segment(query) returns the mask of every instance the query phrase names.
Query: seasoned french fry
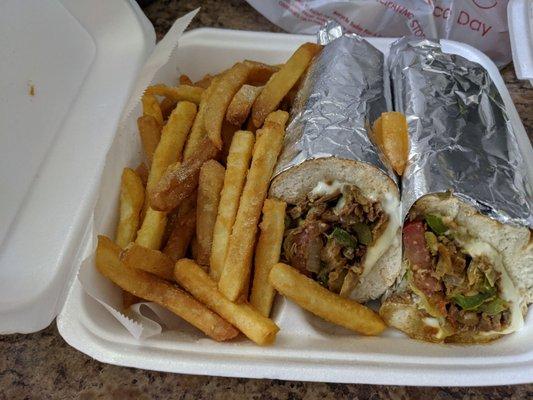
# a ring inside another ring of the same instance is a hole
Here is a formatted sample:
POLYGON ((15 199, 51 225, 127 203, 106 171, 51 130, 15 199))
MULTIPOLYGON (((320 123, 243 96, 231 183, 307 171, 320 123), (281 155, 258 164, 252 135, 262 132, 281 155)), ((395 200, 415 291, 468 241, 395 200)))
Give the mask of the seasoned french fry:
POLYGON ((393 168, 398 175, 403 175, 408 159, 408 127, 406 118, 401 112, 384 112, 374 123, 372 133, 372 138, 376 144, 381 150, 390 163, 393 168))
POLYGON ((222 128, 221 136, 223 141, 223 145, 222 150, 220 153, 219 161, 224 165, 227 163, 227 159, 229 152, 230 147, 234 136, 236 132, 240 129, 239 126, 232 125, 232 124, 225 120, 223 123, 222 128))
POLYGON ((174 261, 160 251, 149 249, 131 242, 120 254, 120 259, 127 267, 139 269, 153 274, 163 279, 174 281, 173 268, 174 270, 174 261))
POLYGON ((239 89, 246 81, 250 67, 243 63, 237 63, 225 73, 217 83, 211 96, 209 97, 206 108, 206 114, 210 117, 204 119, 205 128, 208 136, 218 149, 222 149, 222 140, 221 135, 222 123, 228 107, 232 99, 239 89))
POLYGON ((182 85, 187 85, 192 86, 193 84, 192 80, 187 75, 183 74, 179 76, 179 84, 182 85))
POLYGON ((168 86, 161 84, 150 86, 145 90, 145 94, 157 95, 160 96, 167 97, 177 102, 184 101, 192 102, 198 105, 201 99, 201 95, 204 89, 200 87, 185 85, 180 85, 176 87, 168 86))
POLYGON ((197 203, 196 214, 196 236, 198 243, 198 251, 197 262, 202 265, 209 265, 213 231, 220 199, 220 194, 223 184, 225 171, 224 167, 214 160, 208 160, 201 168, 199 178, 197 203))
POLYGON ((206 74, 201 80, 194 82, 194 86, 200 87, 206 89, 212 84, 212 79, 214 78, 212 75, 208 74, 206 74))
POLYGON ((119 259, 120 247, 115 244, 108 238, 104 236, 99 236, 96 254, 96 267, 101 273, 121 288, 143 299, 157 303, 171 311, 191 324, 215 340, 222 341, 231 339, 238 335, 238 331, 226 321, 189 295, 172 284, 151 274, 135 269, 126 267, 119 259))
POLYGON ((250 67, 250 71, 247 79, 247 83, 256 86, 262 86, 266 84, 270 78, 275 72, 279 71, 280 67, 259 62, 250 60, 245 60, 243 63, 250 67))
POLYGON ((193 260, 183 259, 177 262, 174 270, 176 281, 197 299, 208 306, 207 307, 214 311, 240 330, 251 340, 260 345, 267 345, 273 343, 279 328, 273 321, 263 316, 248 304, 237 304, 233 303, 223 296, 218 290, 215 282, 193 260))
POLYGON ((195 232, 196 220, 196 206, 197 196, 195 192, 181 203, 176 214, 176 224, 171 232, 163 251, 167 256, 171 258, 174 262, 181 258, 185 257, 189 245, 195 232))
POLYGON ((152 115, 143 115, 137 119, 137 123, 142 145, 149 165, 151 164, 153 158, 153 154, 160 140, 161 134, 161 126, 152 115))
POLYGON ((212 82, 212 83, 202 94, 198 112, 194 122, 184 150, 183 157, 184 160, 188 160, 193 156, 199 147, 198 147, 207 136, 207 132, 205 128, 204 120, 206 112, 206 108, 209 97, 211 96, 217 83, 219 78, 215 77, 212 82))
POLYGON ((275 295, 275 291, 268 279, 269 273, 273 265, 279 262, 285 225, 285 214, 286 204, 285 202, 272 199, 266 199, 263 208, 263 218, 259 228, 261 230, 255 252, 255 257, 253 283, 250 298, 250 302, 263 316, 269 317, 275 295))
POLYGON ((161 101, 160 106, 164 121, 165 120, 167 120, 171 113, 174 108, 176 107, 177 103, 176 101, 170 98, 166 97, 161 101))
POLYGON ((288 113, 281 111, 277 111, 270 116, 268 121, 263 128, 258 131, 251 164, 241 198, 235 221, 229 241, 227 253, 219 283, 219 290, 231 301, 241 301, 247 297, 247 290, 250 278, 250 274, 254 243, 261 211, 267 192, 270 179, 282 145, 285 129, 284 123, 280 125, 274 121, 284 121, 288 120, 288 113))
POLYGON ((232 141, 227 160, 227 166, 216 220, 213 232, 213 240, 210 261, 210 276, 218 282, 223 268, 232 227, 236 216, 239 204, 239 200, 241 195, 250 161, 254 142, 254 136, 251 132, 245 131, 236 132, 232 141))
POLYGON ((131 168, 124 168, 121 179, 119 216, 119 221, 117 229, 116 239, 117 243, 120 247, 124 247, 135 239, 135 234, 138 228, 140 220, 140 214, 143 205, 145 193, 144 187, 141 179, 131 168))
MULTIPOLYGON (((183 101, 179 103, 171 114, 167 123, 163 128, 161 138, 154 154, 147 184, 147 191, 150 192, 157 184, 163 174, 170 165, 178 160, 196 113, 196 106, 192 103, 183 101)), ((165 228, 166 220, 166 213, 154 210, 150 205, 146 212, 142 225, 137 234, 136 244, 153 249, 159 249, 160 247, 165 228)))
POLYGON ((156 187, 149 191, 150 203, 154 209, 164 211, 170 211, 176 207, 196 189, 198 183, 199 171, 204 162, 217 157, 219 151, 212 143, 209 138, 205 138, 200 145, 194 155, 182 163, 180 168, 169 171, 162 176, 156 187))
POLYGON ((324 319, 335 324, 365 335, 378 335, 387 327, 380 316, 370 309, 354 301, 331 292, 316 282, 300 273, 295 269, 283 263, 278 263, 271 268, 269 278, 270 282, 278 292, 292 300, 303 308, 324 319))
POLYGON ((226 120, 232 124, 240 127, 247 119, 254 102, 260 93, 263 87, 259 86, 243 85, 234 96, 229 105, 226 114, 226 120))
POLYGON ((153 117, 159 125, 163 125, 163 118, 161 110, 158 102, 155 96, 150 94, 145 93, 142 97, 141 101, 143 106, 143 115, 153 117))
POLYGON ((140 178, 142 182, 144 187, 146 187, 149 172, 148 168, 144 162, 142 162, 136 167, 135 171, 136 173, 140 178))
POLYGON ((304 72, 314 56, 320 51, 321 46, 310 43, 305 43, 296 50, 296 51, 282 67, 279 71, 273 74, 259 95, 254 104, 252 110, 252 119, 253 123, 256 128, 260 127, 263 123, 268 114, 275 110, 285 96, 295 84, 304 72))

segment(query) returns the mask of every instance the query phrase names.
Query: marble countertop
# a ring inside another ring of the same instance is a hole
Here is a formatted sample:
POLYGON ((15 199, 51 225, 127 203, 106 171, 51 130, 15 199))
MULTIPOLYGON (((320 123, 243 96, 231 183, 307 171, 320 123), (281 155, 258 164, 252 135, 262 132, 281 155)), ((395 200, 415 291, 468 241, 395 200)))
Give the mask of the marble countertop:
MULTIPOLYGON (((154 372, 103 364, 70 347, 61 337, 54 323, 49 327, 35 334, 0 336, 0 400, 15 399, 166 399, 170 398, 189 399, 222 399, 227 400, 247 398, 254 399, 319 399, 323 400, 347 398, 352 399, 431 399, 435 400, 462 399, 518 399, 533 398, 533 385, 527 385, 475 388, 428 388, 296 382, 195 376, 154 372)), ((156 28, 157 36, 161 38, 177 17, 200 6, 202 10, 192 24, 192 29, 204 26, 263 31, 281 31, 242 0, 209 0, 201 1, 159 0, 144 8, 146 13, 156 28)), ((525 83, 517 80, 512 65, 503 69, 503 75, 530 138, 533 139, 533 90, 525 83)))

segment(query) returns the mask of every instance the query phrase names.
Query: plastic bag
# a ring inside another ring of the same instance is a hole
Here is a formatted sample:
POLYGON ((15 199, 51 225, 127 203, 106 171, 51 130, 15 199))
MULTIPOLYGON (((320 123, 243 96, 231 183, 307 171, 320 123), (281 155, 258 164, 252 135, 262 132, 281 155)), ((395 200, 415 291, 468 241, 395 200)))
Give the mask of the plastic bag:
POLYGON ((328 20, 335 20, 347 31, 365 36, 384 37, 396 37, 410 35, 422 38, 444 38, 467 43, 481 50, 495 61, 498 66, 503 66, 511 61, 511 52, 507 22, 507 8, 508 0, 351 0, 339 1, 317 0, 248 0, 248 3, 272 22, 289 32, 313 34, 328 20))

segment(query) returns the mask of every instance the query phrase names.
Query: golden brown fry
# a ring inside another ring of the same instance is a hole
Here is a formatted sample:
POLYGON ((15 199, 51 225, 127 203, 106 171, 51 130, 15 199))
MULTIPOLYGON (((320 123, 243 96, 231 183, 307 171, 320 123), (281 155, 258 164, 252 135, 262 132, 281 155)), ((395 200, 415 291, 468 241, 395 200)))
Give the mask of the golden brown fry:
POLYGON ((201 95, 204 89, 200 87, 185 85, 173 86, 169 86, 162 84, 155 84, 157 85, 150 86, 145 90, 145 94, 157 95, 170 98, 176 102, 185 101, 192 102, 198 105, 201 99, 201 95))
POLYGON ((206 74, 201 80, 194 82, 194 86, 200 87, 206 89, 212 84, 212 79, 214 78, 212 75, 208 74, 206 74))
POLYGON ((247 119, 254 102, 260 93, 263 87, 259 86, 243 85, 234 96, 229 105, 226 114, 226 120, 232 124, 240 127, 247 119))
POLYGON ((406 118, 401 112, 384 112, 374 123, 372 137, 376 144, 381 150, 390 163, 393 168, 398 175, 403 175, 408 159, 408 127, 406 118))
POLYGON ((232 141, 227 160, 227 166, 216 220, 213 232, 213 241, 210 260, 210 276, 218 282, 222 271, 232 228, 239 205, 239 200, 241 195, 250 161, 254 142, 254 136, 251 132, 245 131, 237 131, 232 141))
POLYGON ((163 125, 163 119, 162 112, 160 108, 159 104, 155 96, 150 94, 145 93, 142 97, 143 115, 153 117, 159 125, 163 125))
POLYGON ((164 121, 165 120, 167 120, 171 113, 174 108, 176 107, 177 103, 176 101, 170 98, 166 97, 161 101, 160 106, 164 121))
POLYGON ((248 304, 237 304, 233 303, 223 296, 218 290, 215 282, 193 260, 183 259, 177 262, 175 268, 175 275, 176 281, 197 299, 205 304, 240 330, 251 340, 260 345, 267 345, 273 343, 279 328, 273 321, 261 315, 252 307, 248 304))
POLYGON ((183 159, 186 160, 190 159, 195 153, 199 147, 198 147, 207 136, 204 121, 208 99, 212 94, 219 78, 215 77, 212 82, 212 83, 202 94, 202 96, 198 112, 193 125, 183 153, 183 159))
POLYGON ((208 160, 201 168, 199 178, 197 203, 196 214, 196 236, 198 243, 198 253, 197 260, 200 265, 209 265, 210 254, 211 250, 213 231, 220 199, 220 194, 223 184, 225 171, 224 167, 214 160, 208 160))
POLYGON ((126 267, 119 259, 120 247, 115 244, 108 238, 104 236, 99 236, 96 254, 96 267, 101 273, 121 288, 143 299, 157 303, 171 311, 191 324, 215 340, 222 341, 231 339, 238 335, 238 331, 226 321, 173 284, 143 271, 126 267))
POLYGON ((120 259, 127 267, 139 269, 153 274, 163 279, 174 281, 173 268, 174 270, 174 261, 160 251, 149 249, 131 242, 120 254, 120 259))
POLYGON ((218 149, 222 149, 222 141, 221 134, 222 124, 228 107, 232 99, 239 89, 246 81, 250 69, 245 63, 237 63, 224 74, 216 85, 212 94, 208 100, 206 108, 206 115, 210 117, 204 119, 205 128, 208 136, 218 149))
POLYGON ((283 263, 278 263, 272 267, 269 277, 270 282, 278 292, 292 300, 303 308, 328 321, 359 333, 366 335, 378 335, 387 327, 380 316, 370 309, 354 301, 331 292, 316 282, 300 273, 295 269, 283 263))
POLYGON ((255 252, 255 257, 253 283, 250 298, 250 303, 263 315, 267 317, 270 315, 272 305, 275 295, 275 291, 268 279, 269 273, 273 265, 279 262, 285 226, 285 215, 286 203, 282 201, 271 199, 266 199, 263 208, 263 218, 259 228, 261 230, 255 252))
POLYGON ((135 170, 136 174, 140 177, 144 187, 146 187, 149 172, 148 168, 144 162, 141 162, 136 168, 135 170))
POLYGON ((244 63, 250 67, 250 71, 247 79, 247 83, 256 86, 262 86, 266 84, 270 78, 275 72, 279 71, 280 67, 274 65, 270 65, 256 61, 249 60, 245 60, 244 63))
POLYGON ((252 119, 253 123, 256 128, 260 127, 263 123, 267 115, 276 109, 285 96, 296 83, 300 77, 304 72, 314 56, 320 51, 321 46, 310 43, 305 43, 296 50, 296 51, 282 67, 279 71, 273 74, 254 103, 252 110, 252 119))
POLYGON ((151 205, 155 210, 170 211, 176 207, 196 189, 198 182, 199 171, 204 162, 216 158, 219 152, 209 139, 205 137, 194 156, 183 162, 179 169, 170 171, 164 174, 155 188, 149 191, 151 205))
POLYGON ((174 261, 176 261, 181 258, 185 257, 189 245, 195 232, 196 220, 196 205, 197 197, 196 193, 193 193, 180 204, 176 213, 176 222, 174 228, 171 232, 163 251, 167 255, 174 261))
POLYGON ((137 123, 142 145, 149 165, 151 164, 153 158, 153 154, 160 140, 161 134, 161 126, 152 115, 143 115, 137 119, 137 123))
POLYGON ((249 282, 254 243, 261 211, 267 192, 270 179, 282 145, 285 130, 284 124, 279 124, 274 121, 284 121, 288 120, 288 114, 282 111, 278 111, 269 116, 269 120, 262 129, 258 130, 256 142, 254 147, 251 165, 241 197, 237 214, 230 238, 227 253, 219 283, 219 289, 231 301, 240 301, 247 298, 247 289, 249 282))
POLYGON ((182 74, 179 78, 179 84, 182 85, 186 85, 193 86, 193 83, 189 76, 182 74))
POLYGON ((125 168, 122 173, 120 195, 119 220, 116 237, 117 244, 121 247, 125 247, 129 243, 133 241, 140 222, 140 214, 144 202, 145 190, 141 179, 131 168, 125 168))
MULTIPOLYGON (((161 177, 169 166, 178 160, 196 113, 196 106, 192 103, 183 101, 179 103, 171 114, 167 123, 163 128, 160 141, 154 153, 146 190, 150 192, 157 184, 161 177)), ((166 218, 166 214, 156 210, 150 205, 146 212, 142 225, 137 234, 136 243, 142 246, 158 250, 161 245, 163 235, 165 230, 166 218)))

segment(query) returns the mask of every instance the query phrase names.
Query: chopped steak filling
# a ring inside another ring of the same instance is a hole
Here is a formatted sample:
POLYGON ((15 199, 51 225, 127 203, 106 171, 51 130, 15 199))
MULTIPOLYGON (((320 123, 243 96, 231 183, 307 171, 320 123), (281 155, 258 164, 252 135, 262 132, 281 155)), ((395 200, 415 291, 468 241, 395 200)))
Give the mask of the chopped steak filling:
POLYGON ((490 260, 486 256, 471 257, 462 250, 453 238, 452 229, 448 229, 439 216, 431 214, 424 217, 412 216, 403 228, 404 255, 410 266, 410 279, 418 294, 424 297, 428 305, 427 311, 435 317, 443 317, 453 333, 468 331, 500 331, 510 323, 510 304, 501 298, 501 274, 495 270, 490 260))
POLYGON ((368 247, 379 237, 387 225, 388 217, 378 202, 372 202, 362 195, 357 186, 345 184, 342 188, 321 196, 314 197, 311 192, 300 204, 288 205, 282 255, 282 259, 290 264, 304 274, 316 280, 325 287, 334 292, 347 296, 355 286, 362 271, 362 263, 368 247))

